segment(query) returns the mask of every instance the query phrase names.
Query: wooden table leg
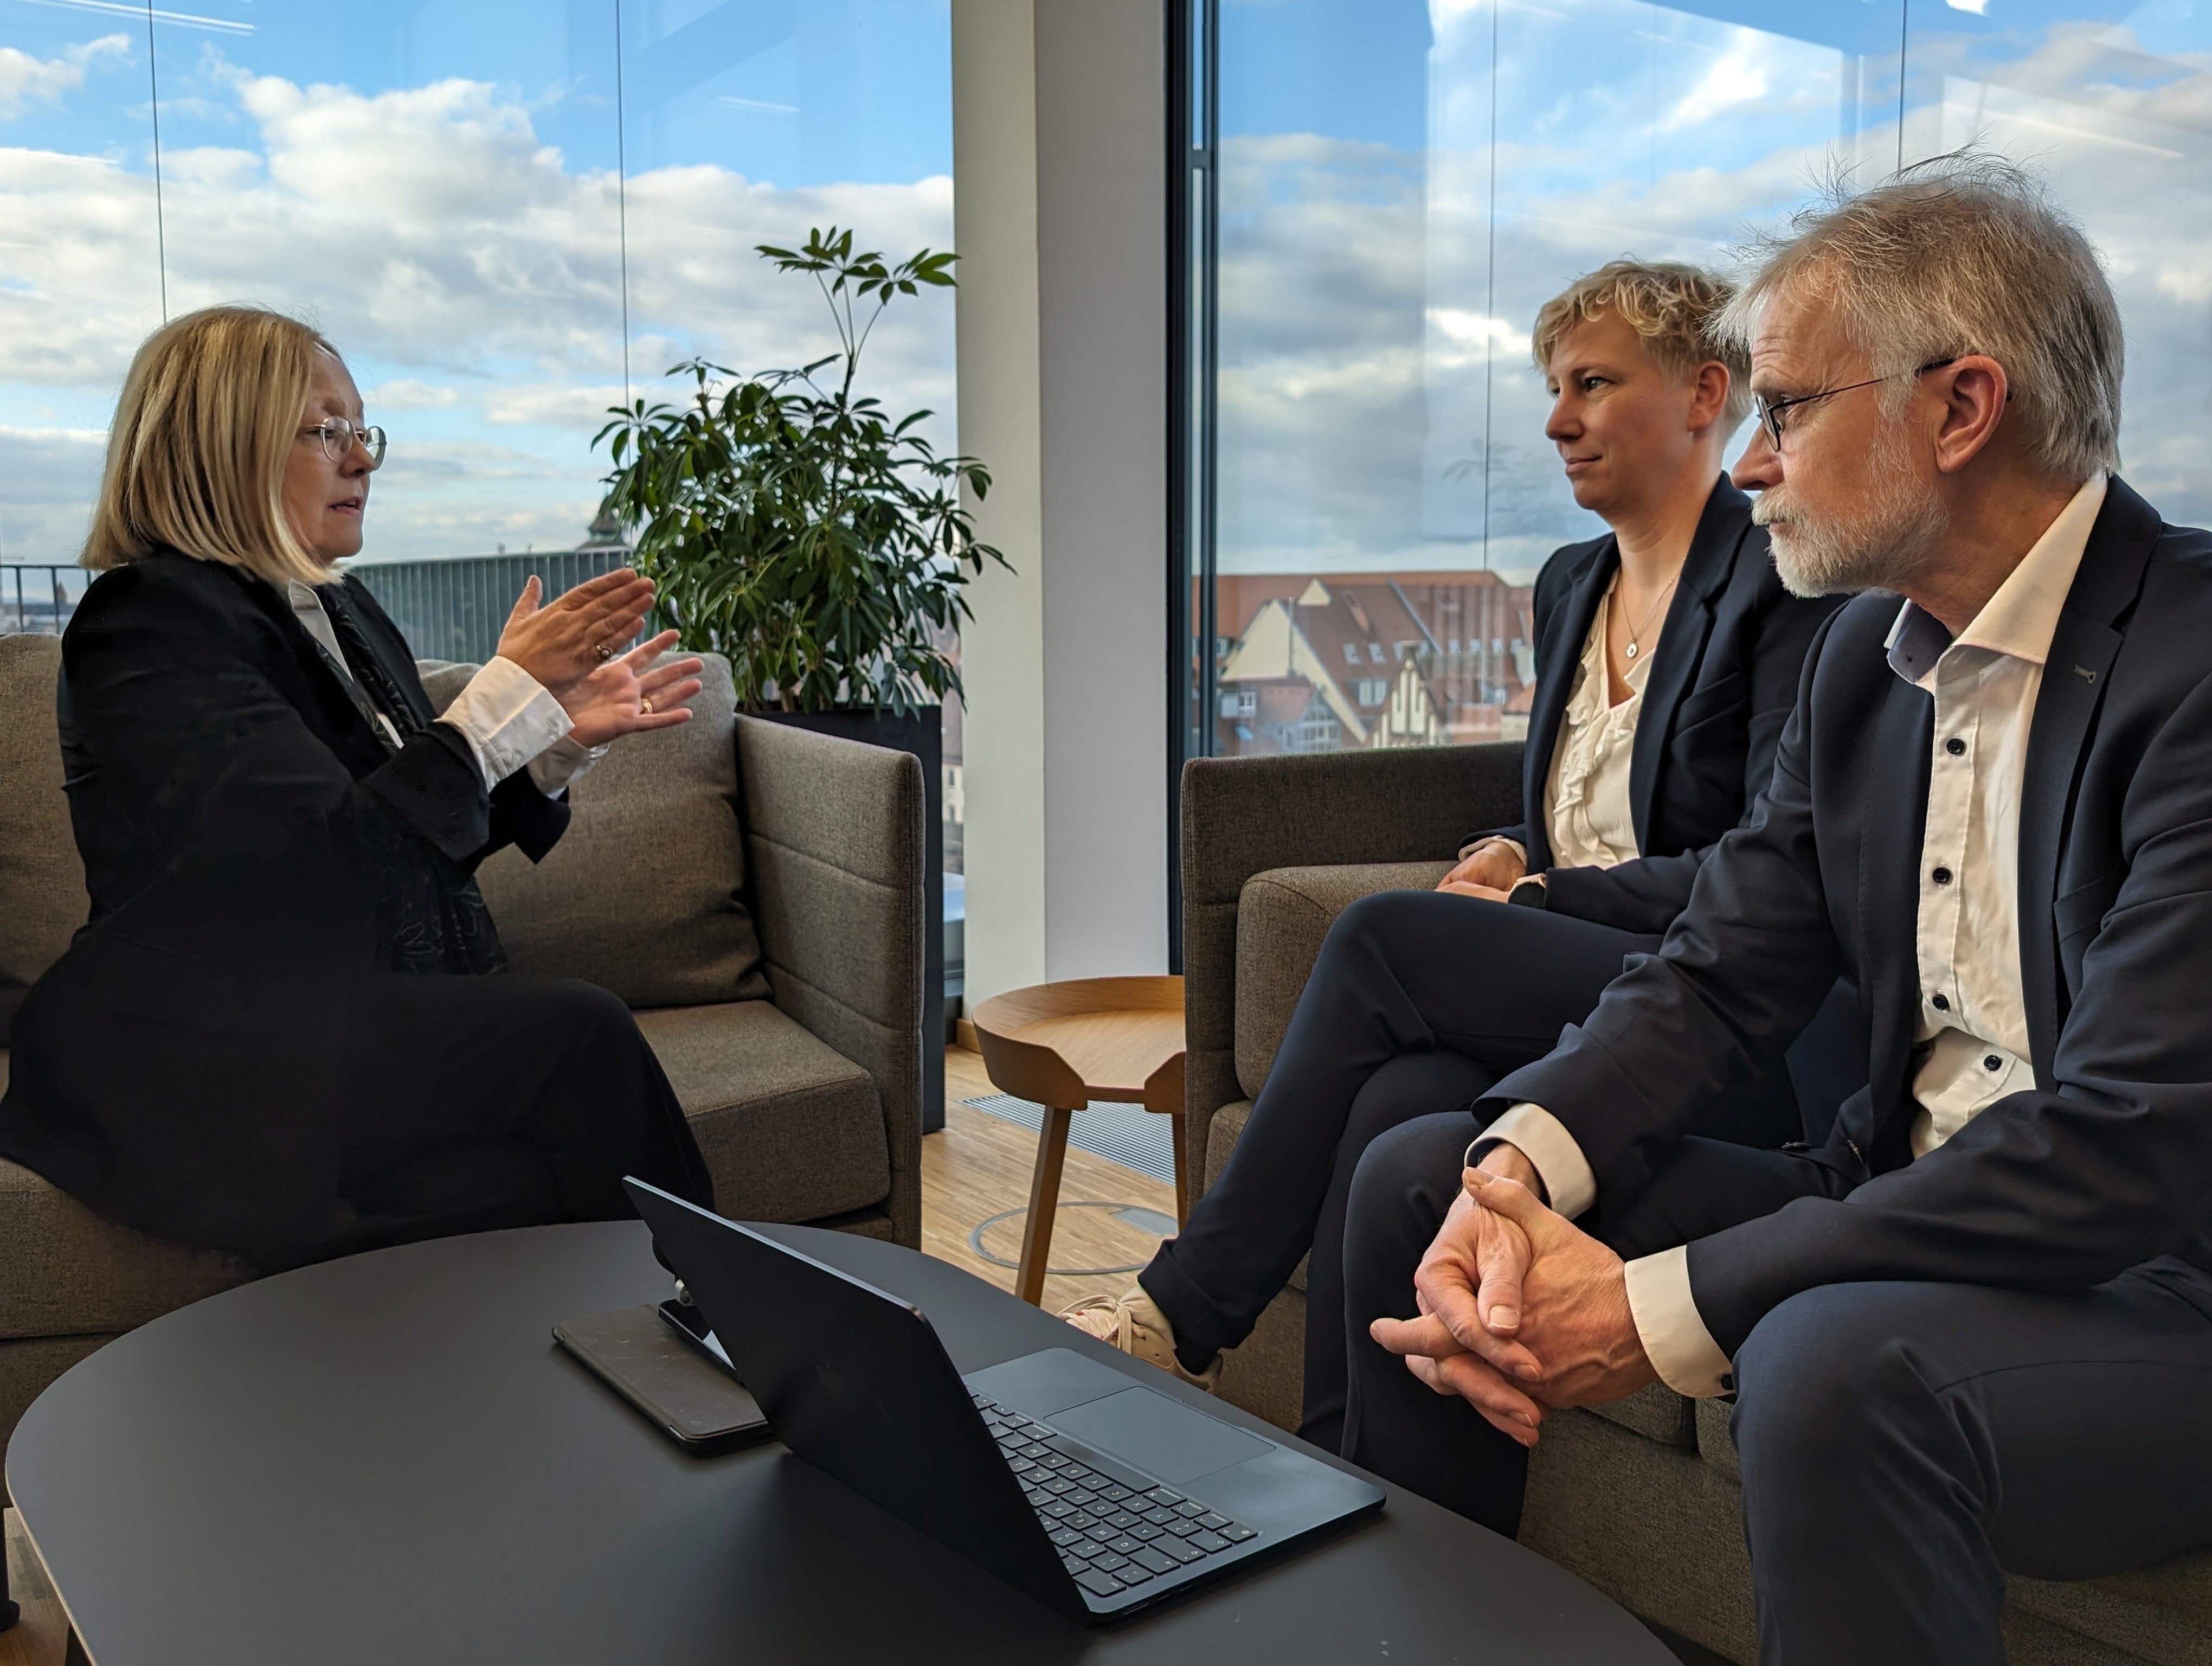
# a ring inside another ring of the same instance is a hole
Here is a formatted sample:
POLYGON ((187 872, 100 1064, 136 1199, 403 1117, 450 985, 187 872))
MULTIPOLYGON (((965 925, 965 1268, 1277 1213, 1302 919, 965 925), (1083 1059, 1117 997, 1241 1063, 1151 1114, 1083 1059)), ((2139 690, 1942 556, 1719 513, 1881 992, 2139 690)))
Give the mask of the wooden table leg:
POLYGON ((1025 1219, 1016 1292, 1025 1302, 1041 1306, 1072 1115, 1071 1110, 1047 1106, 1044 1110, 1030 1202, 1025 1219))

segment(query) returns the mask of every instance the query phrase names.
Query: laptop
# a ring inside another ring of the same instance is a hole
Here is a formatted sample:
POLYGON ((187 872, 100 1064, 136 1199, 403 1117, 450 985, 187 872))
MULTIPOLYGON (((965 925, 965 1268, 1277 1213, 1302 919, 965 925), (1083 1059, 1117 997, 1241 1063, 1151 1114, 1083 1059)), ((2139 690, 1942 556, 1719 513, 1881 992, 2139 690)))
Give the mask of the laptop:
POLYGON ((1379 1511, 1385 1496, 1376 1486, 1150 1388, 1130 1374, 1068 1348, 1046 1348, 962 1377, 925 1314, 906 1300, 633 1178, 624 1182, 637 1209, 723 1344, 732 1364, 786 1446, 872 1501, 1060 1613, 1091 1624, 1118 1620, 1230 1574, 1326 1529, 1379 1511))

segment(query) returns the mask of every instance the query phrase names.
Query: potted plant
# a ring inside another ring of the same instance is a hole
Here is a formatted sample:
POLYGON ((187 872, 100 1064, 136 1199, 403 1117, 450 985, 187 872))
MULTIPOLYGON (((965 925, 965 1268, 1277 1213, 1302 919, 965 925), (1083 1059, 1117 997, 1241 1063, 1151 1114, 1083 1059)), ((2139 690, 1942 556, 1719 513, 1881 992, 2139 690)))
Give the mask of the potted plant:
MULTIPOLYGON (((828 304, 842 351, 799 368, 744 375, 696 357, 670 370, 694 384, 682 404, 634 403, 599 433, 613 464, 603 509, 631 535, 635 565, 656 582, 656 629, 676 628, 684 651, 717 653, 729 659, 742 711, 915 754, 921 760, 930 805, 926 1035, 943 1032, 941 700, 962 687, 949 648, 969 611, 963 588, 1000 551, 976 540, 959 495, 963 482, 983 497, 990 476, 976 459, 939 455, 920 431, 927 410, 896 418, 855 389, 861 352, 893 299, 953 284, 951 253, 925 250, 893 266, 875 251, 855 252, 851 230, 813 230, 801 248, 757 247, 780 271, 811 275, 828 304)), ((925 1131, 943 1126, 942 1057, 925 1067, 925 1131)))

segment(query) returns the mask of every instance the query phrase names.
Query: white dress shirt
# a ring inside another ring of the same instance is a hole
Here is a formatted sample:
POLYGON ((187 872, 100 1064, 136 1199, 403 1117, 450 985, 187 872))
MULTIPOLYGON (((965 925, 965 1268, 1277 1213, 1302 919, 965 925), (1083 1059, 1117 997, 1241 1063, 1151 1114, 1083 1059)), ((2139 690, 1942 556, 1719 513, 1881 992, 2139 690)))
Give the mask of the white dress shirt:
MULTIPOLYGON (((1925 1052, 1912 1085, 1918 1109, 1910 1138, 1914 1157, 1925 1156, 1996 1100, 2033 1087, 2019 945, 2018 844, 2021 793, 2033 713, 2051 643, 2107 488, 2101 472, 2084 484, 1957 639, 1913 602, 1903 603, 1887 641, 1889 663, 1902 678, 1930 696, 1933 742, 1917 909, 1917 951, 1921 1001, 1917 1036, 1925 1052)), ((1692 1397, 1724 1394, 1731 1365, 1696 1312, 1685 1246, 1626 1263, 1629 1305, 1648 1357, 1667 1386, 1692 1397)), ((1595 1183, 1586 1158, 1567 1129, 1540 1106, 1517 1104, 1485 1131, 1479 1143, 1510 1142, 1535 1166, 1556 1210, 1573 1218, 1595 1201, 1595 1183)))
MULTIPOLYGON (((1631 693, 1620 703, 1609 705, 1610 681, 1606 629, 1618 574, 1596 610, 1578 661, 1546 781, 1542 814, 1554 866, 1611 867, 1640 856, 1629 791, 1633 743, 1652 656, 1649 652, 1631 661, 1626 679, 1631 693)), ((1519 840, 1505 839, 1519 854, 1525 866, 1528 853, 1519 840)))
MULTIPOLYGON (((556 697, 515 663, 496 656, 482 666, 439 719, 459 730, 470 745, 489 790, 520 769, 529 768, 534 784, 548 797, 556 796, 605 751, 605 747, 587 748, 568 738, 573 723, 556 697)), ((314 588, 297 580, 287 585, 288 599, 301 623, 327 653, 331 664, 350 682, 352 676, 329 617, 314 588)), ((396 745, 403 739, 387 716, 379 712, 376 719, 396 745)))

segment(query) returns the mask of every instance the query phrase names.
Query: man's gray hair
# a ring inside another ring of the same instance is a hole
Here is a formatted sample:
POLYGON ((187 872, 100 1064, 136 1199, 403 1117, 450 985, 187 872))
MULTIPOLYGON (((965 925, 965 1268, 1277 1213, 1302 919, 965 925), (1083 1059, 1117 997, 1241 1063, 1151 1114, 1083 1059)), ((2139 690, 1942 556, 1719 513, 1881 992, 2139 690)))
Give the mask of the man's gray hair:
POLYGON ((2074 219, 2053 204, 2039 180, 2012 163, 1972 148, 1917 163, 1860 192, 1836 181, 1781 232, 1758 240, 1744 252, 1759 264, 1717 321, 1716 329, 1747 345, 1762 307, 1784 291, 1833 311, 1850 339, 1869 356, 1870 374, 1899 379, 1882 390, 1886 406, 1894 415, 1910 397, 1909 373, 1929 362, 1972 353, 1996 359, 2009 379, 2010 420, 2028 454, 2056 477, 2075 483, 2117 464, 2124 343, 2118 307, 2096 252, 2074 219))

